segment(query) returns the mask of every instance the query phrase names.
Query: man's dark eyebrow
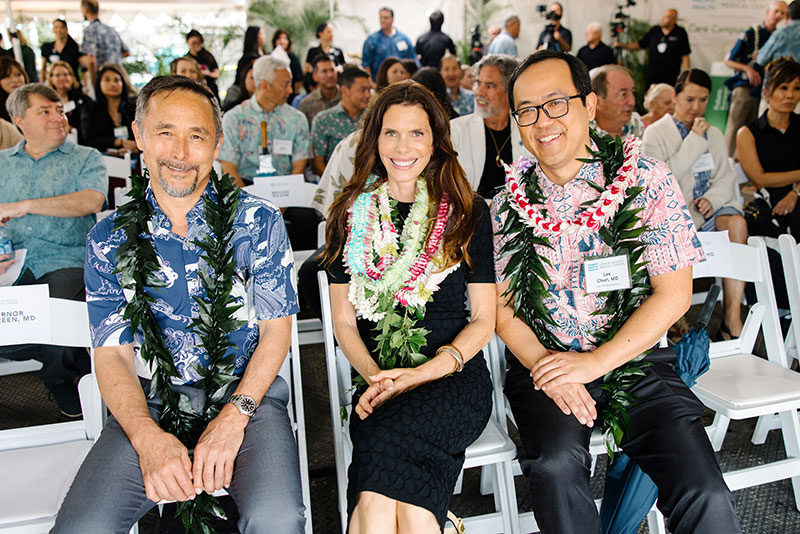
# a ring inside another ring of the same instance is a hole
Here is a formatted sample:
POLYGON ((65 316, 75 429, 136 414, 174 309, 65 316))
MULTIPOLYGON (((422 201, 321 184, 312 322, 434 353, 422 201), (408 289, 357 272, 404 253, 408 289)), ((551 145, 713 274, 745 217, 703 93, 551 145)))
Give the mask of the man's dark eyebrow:
MULTIPOLYGON (((170 129, 175 127, 175 124, 162 122, 156 124, 154 128, 158 130, 165 129, 170 129)), ((189 131, 207 134, 210 132, 206 128, 197 126, 189 127, 189 131)))
MULTIPOLYGON (((560 90, 556 90, 551 92, 544 96, 543 103, 548 101, 554 98, 558 98, 560 96, 564 96, 567 94, 560 90)), ((533 105, 533 102, 530 100, 523 100, 517 103, 516 109, 520 109, 519 108, 533 105)))

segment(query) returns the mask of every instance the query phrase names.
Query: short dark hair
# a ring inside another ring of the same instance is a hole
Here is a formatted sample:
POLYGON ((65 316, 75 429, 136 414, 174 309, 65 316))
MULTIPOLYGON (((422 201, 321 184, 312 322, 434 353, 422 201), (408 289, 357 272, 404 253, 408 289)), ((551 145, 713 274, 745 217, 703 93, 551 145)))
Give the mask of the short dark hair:
POLYGON ((318 39, 330 23, 327 21, 322 23, 321 23, 317 26, 315 34, 318 39))
POLYGON ((379 9, 379 14, 382 10, 383 11, 389 12, 393 19, 394 17, 394 10, 389 7, 384 6, 379 9))
POLYGON ((533 53, 518 66, 509 79, 508 95, 511 112, 515 111, 514 98, 514 86, 519 76, 529 67, 537 63, 550 59, 557 59, 566 62, 569 68, 572 80, 581 98, 581 100, 585 105, 585 97, 589 94, 593 92, 591 79, 586 66, 580 59, 565 52, 552 50, 542 50, 533 53))
POLYGON ((189 39, 193 37, 197 37, 199 38, 201 43, 205 42, 201 33, 195 29, 191 29, 186 35, 186 41, 188 42, 189 39))
POLYGON ((60 23, 64 25, 65 29, 68 29, 67 23, 64 19, 60 18, 58 18, 53 21, 53 24, 58 23, 60 23))
POLYGON ((776 87, 784 83, 788 83, 796 79, 800 78, 800 64, 791 57, 786 56, 771 61, 766 67, 763 86, 765 91, 771 91, 776 87))
POLYGON ((212 108, 216 132, 216 141, 218 142, 222 134, 222 117, 219 103, 214 95, 206 85, 184 76, 172 75, 168 76, 157 76, 151 79, 141 90, 136 101, 135 120, 140 133, 142 132, 143 124, 148 111, 148 107, 151 97, 164 92, 171 93, 175 91, 186 91, 194 93, 207 99, 212 108))
POLYGON ((97 0, 81 0, 81 7, 85 8, 89 14, 97 15, 99 12, 99 6, 97 0))
POLYGON ((312 71, 316 71, 317 65, 321 62, 334 62, 327 54, 323 53, 319 53, 313 57, 310 63, 311 67, 312 67, 312 71))
POLYGON ((370 78, 369 74, 357 65, 353 64, 345 64, 341 73, 339 74, 338 79, 339 85, 344 87, 351 88, 356 79, 361 78, 369 79, 370 78))
POLYGON ((675 91, 676 95, 681 93, 688 83, 692 83, 705 88, 710 92, 711 90, 712 84, 710 76, 704 71, 699 69, 688 69, 681 72, 678 76, 675 86, 675 91))
POLYGON ((444 16, 442 12, 438 10, 436 10, 429 16, 429 20, 431 28, 435 30, 440 30, 443 24, 444 16))
POLYGON ((794 1, 788 5, 787 11, 788 17, 792 20, 800 20, 800 2, 794 1))

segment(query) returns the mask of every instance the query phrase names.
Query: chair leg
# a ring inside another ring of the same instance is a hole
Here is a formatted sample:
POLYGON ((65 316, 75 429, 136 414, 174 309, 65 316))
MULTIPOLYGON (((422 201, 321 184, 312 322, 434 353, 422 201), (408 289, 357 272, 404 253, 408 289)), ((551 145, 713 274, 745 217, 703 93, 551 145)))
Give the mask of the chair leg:
POLYGON ((496 510, 502 515, 503 532, 508 533, 512 532, 510 509, 510 501, 506 485, 506 481, 503 477, 503 462, 493 464, 496 482, 494 495, 495 497, 496 510))
POLYGON ((460 494, 462 490, 464 469, 462 469, 456 482, 453 493, 455 495, 460 494))
POLYGON ((751 441, 755 445, 761 445, 765 443, 768 434, 770 430, 776 429, 781 427, 781 421, 777 414, 771 414, 769 415, 765 415, 759 416, 751 441))
POLYGON ((720 450, 726 434, 730 420, 731 419, 718 413, 716 413, 712 424, 706 428, 712 447, 715 452, 719 452, 720 450))
POLYGON ((494 490, 495 487, 494 482, 494 474, 492 469, 490 469, 490 466, 481 466, 480 493, 485 496, 491 494, 494 490))
POLYGON ((522 532, 520 524, 520 518, 518 508, 515 488, 513 471, 510 462, 503 462, 501 465, 501 470, 498 476, 504 480, 504 491, 508 498, 508 507, 504 515, 509 516, 510 526, 510 532, 513 534, 518 534, 522 532))
MULTIPOLYGON (((800 458, 800 422, 798 422, 797 412, 794 410, 779 413, 784 442, 787 458, 800 458)), ((795 507, 800 512, 800 476, 796 476, 791 479, 795 501, 795 507)))

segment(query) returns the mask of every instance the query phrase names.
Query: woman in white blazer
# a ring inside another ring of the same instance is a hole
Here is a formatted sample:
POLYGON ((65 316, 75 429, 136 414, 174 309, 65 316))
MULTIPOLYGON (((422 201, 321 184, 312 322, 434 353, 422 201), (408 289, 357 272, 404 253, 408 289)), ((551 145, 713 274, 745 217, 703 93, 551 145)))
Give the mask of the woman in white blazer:
MULTIPOLYGON (((645 155, 665 161, 680 185, 694 222, 699 231, 728 231, 731 242, 745 243, 747 239, 747 228, 735 190, 736 185, 734 173, 730 165, 723 134, 705 121, 704 116, 710 93, 711 81, 707 73, 698 69, 689 69, 680 73, 675 86, 675 99, 676 107, 674 115, 667 114, 646 129, 643 138, 645 155)), ((724 338, 739 337, 742 328, 741 304, 745 283, 730 279, 723 279, 724 315, 721 330, 724 338)))

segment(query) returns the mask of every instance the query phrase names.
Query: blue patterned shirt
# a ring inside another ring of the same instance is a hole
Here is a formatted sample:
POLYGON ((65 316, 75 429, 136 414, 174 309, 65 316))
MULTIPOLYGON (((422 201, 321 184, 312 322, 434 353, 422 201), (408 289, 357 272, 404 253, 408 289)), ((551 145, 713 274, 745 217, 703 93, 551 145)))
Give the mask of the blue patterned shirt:
MULTIPOLYGON (((24 149, 25 141, 21 141, 13 147, 0 152, 0 202, 7 203, 24 200, 52 197, 88 190, 98 191, 106 198, 108 191, 108 178, 101 154, 93 148, 75 145, 68 141, 35 161, 24 149)), ((64 218, 30 214, 23 217, 10 219, 4 228, 10 233, 15 248, 27 248, 25 264, 37 278, 58 269, 82 267, 85 251, 85 237, 97 220, 94 214, 78 217, 64 218)))
POLYGON ((760 65, 765 66, 771 61, 779 57, 790 56, 796 61, 800 62, 800 20, 791 20, 785 27, 775 30, 767 41, 758 52, 757 61, 760 65))
POLYGON ((323 156, 326 163, 329 161, 334 149, 341 140, 351 133, 356 130, 359 121, 363 113, 359 114, 355 119, 351 118, 340 103, 332 108, 321 112, 315 117, 312 124, 311 133, 312 151, 315 156, 323 156))
POLYGON ((453 100, 449 89, 447 92, 453 106, 460 116, 468 115, 474 112, 474 92, 464 89, 459 86, 458 91, 458 100, 453 100))
POLYGON ((267 121, 268 150, 272 157, 272 162, 278 175, 292 175, 292 163, 296 160, 305 160, 309 158, 309 129, 308 122, 304 114, 291 106, 284 104, 275 107, 272 111, 266 112, 260 106, 254 96, 229 111, 223 116, 223 125, 224 139, 218 159, 236 164, 241 178, 251 181, 258 171, 261 148, 260 122, 267 121), (291 144, 291 154, 276 154, 283 151, 287 142, 291 144))
MULTIPOLYGON (((278 209, 269 202, 242 192, 234 221, 232 244, 236 269, 232 294, 242 306, 234 316, 246 323, 229 336, 232 344, 227 353, 235 355, 235 374, 242 375, 259 341, 258 321, 288 316, 298 312, 296 289, 292 278, 293 258, 283 220, 278 209)), ((172 225, 156 201, 149 185, 145 195, 155 212, 150 221, 152 235, 140 234, 152 242, 162 268, 157 274, 166 287, 145 289, 156 301, 151 305, 168 347, 173 355, 180 377, 172 380, 177 384, 193 383, 200 378, 195 365, 208 366, 208 355, 190 326, 192 319, 198 317, 199 309, 193 297, 206 298, 198 272, 207 271, 208 265, 200 256, 201 251, 192 241, 201 240, 204 233, 212 234, 206 222, 202 198, 187 214, 187 237, 181 237, 171 231, 172 225)), ((133 335, 130 322, 122 319, 122 311, 127 301, 115 272, 117 248, 126 240, 124 230, 112 231, 117 212, 95 225, 88 237, 85 271, 86 290, 93 347, 116 346, 133 343, 136 356, 137 374, 149 379, 150 372, 138 354, 144 335, 140 329, 133 335)), ((209 184, 203 195, 216 198, 209 184)))
MULTIPOLYGON (((699 199, 708 191, 711 178, 711 173, 710 169, 705 171, 697 172, 693 172, 695 180, 692 195, 693 193, 693 200, 699 199)), ((686 138, 690 131, 683 122, 673 118, 682 139, 686 138)), ((708 139, 707 134, 703 134, 703 138, 708 139)), ((709 154, 710 152, 707 148, 704 154, 709 154)))
POLYGON ((122 64, 122 54, 130 52, 127 47, 117 32, 111 27, 102 23, 99 19, 95 19, 85 28, 82 42, 80 48, 81 53, 95 56, 98 68, 105 63, 122 64))
POLYGON ((375 81, 381 64, 386 58, 394 56, 401 59, 406 58, 417 60, 414 46, 407 36, 393 28, 392 36, 388 36, 381 30, 369 35, 364 43, 362 51, 362 66, 369 68, 371 72, 372 80, 375 81))

